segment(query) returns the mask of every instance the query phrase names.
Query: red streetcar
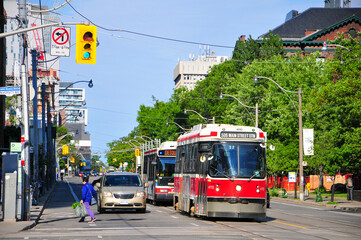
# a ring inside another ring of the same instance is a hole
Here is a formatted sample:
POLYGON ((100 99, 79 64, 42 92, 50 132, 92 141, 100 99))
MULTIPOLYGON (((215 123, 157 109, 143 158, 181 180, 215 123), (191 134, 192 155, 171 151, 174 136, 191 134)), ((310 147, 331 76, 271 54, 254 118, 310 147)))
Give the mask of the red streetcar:
POLYGON ((253 127, 218 124, 201 124, 193 127, 191 131, 180 136, 177 141, 177 154, 174 179, 174 207, 180 211, 187 212, 191 215, 211 217, 242 218, 262 218, 266 217, 266 148, 265 134, 261 129, 253 127))

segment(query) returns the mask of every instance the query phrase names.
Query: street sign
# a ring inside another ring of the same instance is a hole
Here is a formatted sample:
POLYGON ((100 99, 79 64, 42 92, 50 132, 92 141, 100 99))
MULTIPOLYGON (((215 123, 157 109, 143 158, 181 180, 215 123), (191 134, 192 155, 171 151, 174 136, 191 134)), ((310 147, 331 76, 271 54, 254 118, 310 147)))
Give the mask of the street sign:
POLYGON ((0 95, 12 96, 15 95, 20 94, 20 87, 0 87, 0 95))
POLYGON ((52 27, 51 42, 51 50, 50 55, 55 56, 66 56, 66 57, 70 56, 70 27, 52 27))
POLYGON ((11 142, 10 149, 11 152, 21 152, 21 143, 19 142, 11 142))
POLYGON ((288 175, 288 180, 289 184, 291 182, 296 182, 296 172, 289 172, 288 175))

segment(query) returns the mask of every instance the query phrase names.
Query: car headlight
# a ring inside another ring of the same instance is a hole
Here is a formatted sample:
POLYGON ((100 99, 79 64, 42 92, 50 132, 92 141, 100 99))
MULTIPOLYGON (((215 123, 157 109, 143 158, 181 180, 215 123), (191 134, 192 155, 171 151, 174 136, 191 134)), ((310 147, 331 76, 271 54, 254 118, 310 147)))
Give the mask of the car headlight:
POLYGON ((167 193, 169 191, 166 189, 160 189, 160 192, 163 193, 167 193))
POLYGON ((136 197, 144 197, 145 193, 143 192, 137 192, 136 195, 136 197))
POLYGON ((110 192, 103 192, 103 197, 112 197, 112 193, 110 192))

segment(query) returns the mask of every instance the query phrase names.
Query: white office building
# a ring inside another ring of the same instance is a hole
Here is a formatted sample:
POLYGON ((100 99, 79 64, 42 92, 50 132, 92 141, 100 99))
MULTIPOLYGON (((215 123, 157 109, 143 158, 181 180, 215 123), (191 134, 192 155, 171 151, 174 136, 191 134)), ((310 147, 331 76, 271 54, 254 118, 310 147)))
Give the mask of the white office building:
POLYGON ((192 59, 188 61, 179 61, 177 65, 174 70, 174 74, 175 90, 183 86, 190 90, 194 89, 195 86, 198 81, 201 81, 206 78, 206 77, 210 71, 212 66, 217 65, 227 60, 229 58, 225 56, 215 56, 206 54, 201 56, 194 60, 192 59))

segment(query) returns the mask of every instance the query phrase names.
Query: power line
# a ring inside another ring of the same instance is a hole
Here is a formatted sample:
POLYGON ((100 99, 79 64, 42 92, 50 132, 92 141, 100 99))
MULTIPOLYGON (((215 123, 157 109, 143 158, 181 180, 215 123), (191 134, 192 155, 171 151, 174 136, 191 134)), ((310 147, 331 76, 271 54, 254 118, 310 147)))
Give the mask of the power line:
POLYGON ((78 14, 87 20, 91 23, 99 28, 104 29, 102 30, 117 32, 115 31, 123 32, 136 35, 152 38, 163 40, 176 42, 189 44, 200 45, 204 45, 221 48, 234 49, 234 47, 232 46, 227 46, 223 45, 213 44, 198 42, 183 40, 165 37, 158 36, 154 35, 148 34, 132 31, 127 30, 123 29, 116 29, 106 28, 99 25, 94 22, 82 14, 77 10, 68 2, 69 6, 78 14))

